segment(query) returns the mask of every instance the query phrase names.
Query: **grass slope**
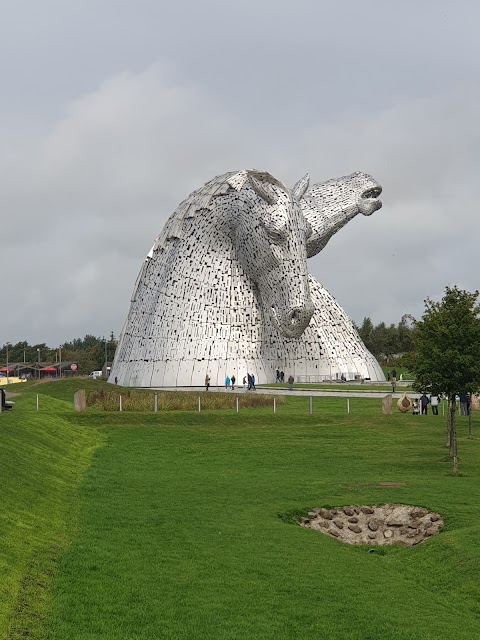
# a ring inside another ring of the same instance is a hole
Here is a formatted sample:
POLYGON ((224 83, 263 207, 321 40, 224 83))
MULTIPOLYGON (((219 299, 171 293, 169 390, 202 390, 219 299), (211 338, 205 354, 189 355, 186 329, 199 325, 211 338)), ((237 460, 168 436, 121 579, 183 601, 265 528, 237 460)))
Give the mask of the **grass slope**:
POLYGON ((0 628, 0 638, 40 637, 49 598, 49 591, 59 557, 68 543, 69 535, 68 528, 72 514, 76 507, 75 492, 89 463, 93 451, 100 443, 104 436, 71 423, 65 413, 66 408, 62 402, 52 401, 47 414, 34 412, 35 398, 27 392, 16 398, 15 410, 0 415, 0 628))
MULTIPOLYGON (((236 639, 245 638, 275 639, 323 637, 341 640, 389 638, 394 640, 446 638, 471 639, 480 636, 480 529, 478 511, 480 443, 466 440, 466 419, 459 420, 461 477, 449 477, 449 463, 445 461, 443 417, 381 416, 379 400, 351 399, 348 417, 344 399, 328 398, 314 399, 314 416, 309 416, 307 398, 289 397, 274 416, 271 408, 196 412, 134 413, 103 413, 92 409, 83 415, 71 414, 71 387, 53 384, 41 386, 39 424, 61 419, 65 431, 87 439, 83 451, 98 445, 101 432, 104 446, 97 448, 78 491, 78 521, 65 535, 74 538, 61 557, 51 585, 48 618, 23 637, 44 637, 50 640, 236 639), (293 516, 311 507, 401 502, 427 507, 443 514, 447 526, 440 536, 414 548, 383 548, 372 554, 364 547, 349 547, 316 532, 290 524, 293 516), (378 482, 406 483, 403 487, 379 488, 378 482)), ((74 487, 88 463, 88 454, 68 486, 74 487)), ((72 505, 73 489, 65 494, 72 505)), ((44 503, 39 518, 50 506, 44 503)), ((33 609, 29 593, 25 603, 33 609)), ((32 394, 21 401, 33 402, 32 394)))

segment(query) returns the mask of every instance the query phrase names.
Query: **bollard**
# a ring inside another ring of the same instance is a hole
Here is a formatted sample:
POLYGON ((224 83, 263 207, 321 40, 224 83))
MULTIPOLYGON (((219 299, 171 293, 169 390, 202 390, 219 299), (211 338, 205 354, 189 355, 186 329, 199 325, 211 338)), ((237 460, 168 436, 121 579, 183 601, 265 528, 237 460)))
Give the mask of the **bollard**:
POLYGON ((309 398, 309 415, 312 415, 313 413, 313 399, 311 395, 309 398))
POLYGON ((347 414, 351 413, 350 412, 350 400, 351 399, 347 398, 347 414))
POLYGON ((238 415, 239 411, 239 400, 237 396, 236 401, 236 412, 238 415))
POLYGON ((276 411, 276 399, 274 396, 273 401, 273 412, 275 415, 276 411))
POLYGON ((120 394, 119 399, 119 411, 122 412, 122 397, 120 394))
POLYGON ((158 411, 158 395, 156 392, 154 395, 154 412, 157 413, 158 411))
POLYGON ((198 400, 198 411, 200 414, 201 408, 201 399, 199 395, 198 400))

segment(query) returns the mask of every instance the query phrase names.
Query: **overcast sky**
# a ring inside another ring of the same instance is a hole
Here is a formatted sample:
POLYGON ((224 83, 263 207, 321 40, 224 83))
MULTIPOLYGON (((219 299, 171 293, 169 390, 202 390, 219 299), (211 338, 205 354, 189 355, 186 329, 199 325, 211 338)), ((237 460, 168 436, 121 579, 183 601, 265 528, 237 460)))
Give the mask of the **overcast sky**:
POLYGON ((314 183, 360 170, 371 174, 383 187, 383 208, 368 219, 360 215, 334 237, 320 255, 308 261, 310 272, 327 287, 356 323, 369 315, 374 322, 398 322, 404 313, 421 316, 424 297, 440 298, 447 283, 474 291, 479 286, 480 256, 478 249, 480 225, 476 196, 480 161, 480 4, 470 0, 405 0, 396 3, 385 0, 241 0, 0 0, 0 206, 1 308, 0 343, 26 340, 55 346, 88 333, 100 336, 119 333, 127 313, 133 285, 146 253, 179 202, 214 175, 243 168, 265 169, 290 186, 308 171, 314 183))

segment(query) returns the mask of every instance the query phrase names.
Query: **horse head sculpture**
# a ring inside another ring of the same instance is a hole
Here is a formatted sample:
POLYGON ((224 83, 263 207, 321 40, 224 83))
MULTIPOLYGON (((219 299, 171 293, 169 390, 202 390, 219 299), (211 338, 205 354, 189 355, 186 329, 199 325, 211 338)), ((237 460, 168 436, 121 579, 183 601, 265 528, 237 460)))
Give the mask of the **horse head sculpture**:
MULTIPOLYGON (((236 192, 235 201, 239 204, 231 208, 233 237, 237 258, 248 277, 255 283, 264 309, 270 312, 273 323, 285 337, 299 337, 308 325, 314 311, 309 289, 306 246, 311 229, 302 212, 299 202, 306 188, 291 191, 267 172, 243 171, 230 178, 228 182, 236 192)), ((226 194, 227 200, 232 195, 226 194)))

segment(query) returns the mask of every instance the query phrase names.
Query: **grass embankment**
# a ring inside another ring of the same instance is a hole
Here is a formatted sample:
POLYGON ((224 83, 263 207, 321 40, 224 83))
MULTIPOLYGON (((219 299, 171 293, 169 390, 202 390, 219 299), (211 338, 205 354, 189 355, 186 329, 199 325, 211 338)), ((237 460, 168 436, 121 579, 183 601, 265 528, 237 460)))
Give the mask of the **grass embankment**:
MULTIPOLYGON (((324 398, 314 400, 314 415, 309 417, 307 398, 289 397, 273 416, 272 406, 239 413, 232 410, 149 413, 106 413, 91 409, 84 415, 68 414, 78 432, 102 433, 107 443, 97 451, 80 487, 78 519, 74 540, 61 558, 53 585, 51 606, 43 637, 54 640, 211 639, 283 639, 298 638, 425 640, 441 638, 472 639, 480 636, 480 529, 478 511, 480 444, 466 439, 466 418, 459 421, 462 477, 449 477, 450 464, 445 461, 443 417, 402 415, 381 416, 379 400, 351 399, 351 414, 346 416, 344 399, 324 398), (312 507, 401 502, 427 507, 442 514, 447 526, 442 534, 415 548, 384 548, 371 555, 366 547, 349 547, 321 534, 284 522, 312 507), (406 486, 380 487, 379 482, 402 483, 406 486)), ((54 384, 42 386, 41 411, 45 420, 66 414, 67 406, 59 397, 68 387, 54 384)))
MULTIPOLYGON (((72 530, 72 517, 78 505, 76 490, 89 463, 92 453, 104 438, 97 431, 87 430, 71 422, 63 404, 52 399, 47 413, 37 413, 33 410, 34 400, 28 392, 16 398, 14 411, 0 415, 0 613, 0 638, 41 637, 36 635, 42 629, 51 586, 59 558, 66 547, 72 530)), ((22 391, 17 385, 13 391, 22 391)))

